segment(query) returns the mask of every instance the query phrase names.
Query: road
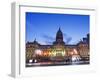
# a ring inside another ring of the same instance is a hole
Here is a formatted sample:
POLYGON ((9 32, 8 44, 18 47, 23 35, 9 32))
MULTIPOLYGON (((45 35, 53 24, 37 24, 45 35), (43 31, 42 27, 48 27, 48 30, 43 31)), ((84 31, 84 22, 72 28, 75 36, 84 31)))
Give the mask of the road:
POLYGON ((44 62, 32 63, 28 63, 27 62, 26 67, 28 67, 41 66, 54 66, 67 65, 80 65, 89 64, 89 61, 75 61, 71 62, 44 62))

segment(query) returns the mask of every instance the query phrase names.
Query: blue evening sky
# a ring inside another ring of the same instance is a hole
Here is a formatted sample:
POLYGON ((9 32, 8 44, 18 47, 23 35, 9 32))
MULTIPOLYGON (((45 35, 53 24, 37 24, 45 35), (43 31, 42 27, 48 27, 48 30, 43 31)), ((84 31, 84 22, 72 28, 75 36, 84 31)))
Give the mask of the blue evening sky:
POLYGON ((60 26, 62 32, 63 32, 64 41, 67 42, 68 38, 70 41, 67 43, 72 44, 74 44, 78 42, 81 39, 87 35, 88 32, 89 34, 89 15, 69 14, 61 14, 45 13, 40 13, 26 12, 26 43, 27 41, 31 42, 34 41, 35 37, 37 41, 42 44, 49 44, 51 42, 55 41, 56 35, 56 33, 58 30, 60 26))

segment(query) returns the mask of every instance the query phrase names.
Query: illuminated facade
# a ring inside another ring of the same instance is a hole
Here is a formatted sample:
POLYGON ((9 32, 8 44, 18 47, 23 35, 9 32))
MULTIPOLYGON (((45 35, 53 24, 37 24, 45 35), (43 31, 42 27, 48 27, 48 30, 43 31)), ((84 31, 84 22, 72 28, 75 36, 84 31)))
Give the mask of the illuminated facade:
POLYGON ((37 42, 35 38, 34 42, 27 42, 26 45, 26 62, 27 62, 31 59, 42 59, 46 61, 47 60, 53 60, 51 61, 55 60, 54 61, 58 60, 58 61, 62 60, 61 61, 65 60, 69 60, 69 59, 73 60, 78 59, 85 59, 83 60, 88 59, 89 61, 89 54, 90 56, 89 51, 89 35, 88 33, 87 37, 83 38, 83 40, 82 40, 76 44, 74 45, 65 44, 65 42, 63 40, 63 34, 60 28, 59 29, 56 34, 56 40, 51 44, 53 45, 42 45, 37 42))

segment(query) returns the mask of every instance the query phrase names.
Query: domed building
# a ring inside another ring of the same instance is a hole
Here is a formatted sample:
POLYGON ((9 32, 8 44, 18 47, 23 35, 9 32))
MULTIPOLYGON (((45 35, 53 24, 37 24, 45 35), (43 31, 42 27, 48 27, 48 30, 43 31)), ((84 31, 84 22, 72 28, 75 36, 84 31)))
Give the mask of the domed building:
POLYGON ((73 44, 69 45, 71 44, 66 44, 63 39, 64 35, 63 37, 63 33, 60 28, 59 28, 56 34, 55 39, 55 40, 52 45, 42 45, 38 43, 40 42, 36 41, 36 39, 32 42, 27 42, 26 45, 26 62, 28 62, 28 60, 32 59, 34 59, 32 60, 37 59, 41 61, 43 60, 44 61, 65 61, 69 59, 70 59, 74 60, 76 56, 76 60, 78 58, 86 59, 88 58, 89 60, 89 54, 90 56, 89 51, 89 35, 88 33, 87 37, 83 38, 84 39, 76 44, 72 45, 73 44))

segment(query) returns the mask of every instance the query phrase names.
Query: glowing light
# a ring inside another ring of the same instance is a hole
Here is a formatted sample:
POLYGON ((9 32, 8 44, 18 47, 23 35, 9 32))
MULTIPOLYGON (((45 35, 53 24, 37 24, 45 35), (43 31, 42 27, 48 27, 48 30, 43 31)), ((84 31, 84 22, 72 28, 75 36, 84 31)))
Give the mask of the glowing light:
POLYGON ((42 51, 38 49, 36 51, 35 49, 35 54, 40 55, 42 54, 42 51))
POLYGON ((73 53, 75 54, 79 54, 78 53, 76 49, 73 49, 73 53))
POLYGON ((73 55, 72 57, 72 61, 79 61, 81 59, 79 55, 73 55))
POLYGON ((70 52, 71 55, 73 55, 73 52, 70 52))
POLYGON ((76 57, 72 57, 72 61, 76 61, 76 57))
POLYGON ((29 63, 32 63, 34 61, 31 59, 30 58, 29 63))
POLYGON ((34 62, 36 63, 37 61, 35 58, 34 62))

